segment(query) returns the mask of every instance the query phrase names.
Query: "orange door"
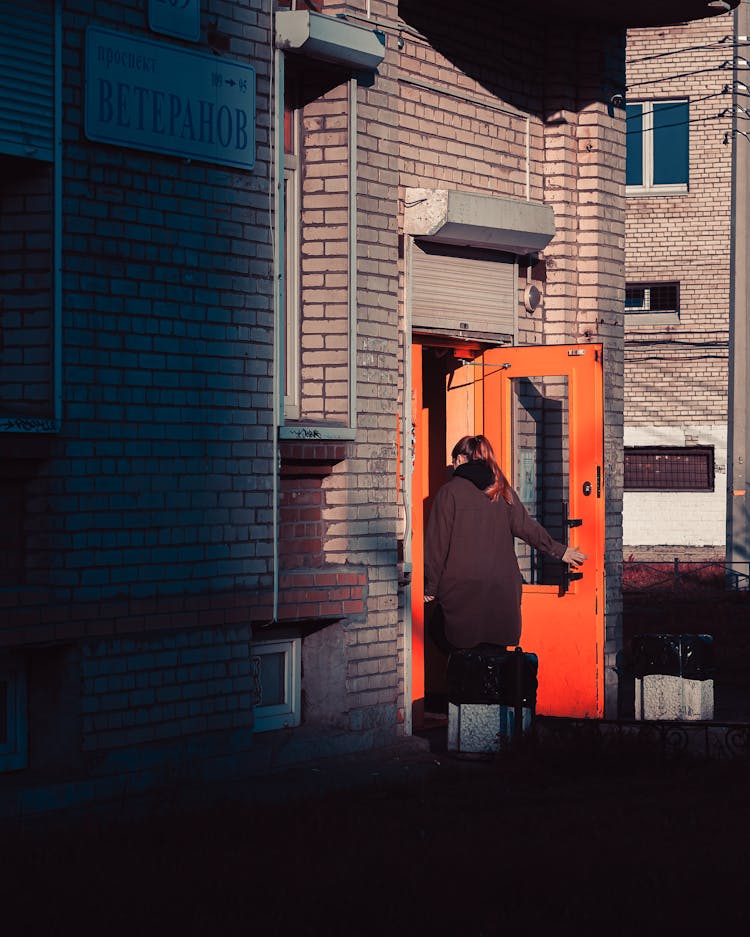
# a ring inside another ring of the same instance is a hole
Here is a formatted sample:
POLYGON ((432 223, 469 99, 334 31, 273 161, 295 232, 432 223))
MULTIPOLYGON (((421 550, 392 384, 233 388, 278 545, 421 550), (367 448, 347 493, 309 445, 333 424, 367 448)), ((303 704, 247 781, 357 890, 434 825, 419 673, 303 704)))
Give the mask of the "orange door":
POLYGON ((598 344, 491 349, 476 361, 477 432, 483 431, 496 449, 499 461, 528 510, 559 541, 576 545, 589 556, 579 573, 567 576, 568 568, 517 542, 519 562, 524 579, 522 607, 522 647, 539 655, 538 712, 547 715, 602 717, 604 702, 603 652, 604 648, 604 521, 602 351, 598 344))

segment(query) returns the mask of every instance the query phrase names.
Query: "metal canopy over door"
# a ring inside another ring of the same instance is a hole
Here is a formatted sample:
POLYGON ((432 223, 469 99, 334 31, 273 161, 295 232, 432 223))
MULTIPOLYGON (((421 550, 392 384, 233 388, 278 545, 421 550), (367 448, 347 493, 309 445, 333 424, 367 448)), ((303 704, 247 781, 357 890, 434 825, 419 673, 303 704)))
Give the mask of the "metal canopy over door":
POLYGON ((542 714, 583 717, 602 717, 604 704, 604 527, 602 348, 598 345, 489 349, 477 362, 478 398, 482 430, 496 448, 500 463, 528 510, 558 540, 576 545, 589 556, 581 570, 570 575, 568 567, 529 550, 525 544, 518 544, 518 555, 524 581, 522 607, 522 646, 539 656, 539 685, 536 711, 542 714))

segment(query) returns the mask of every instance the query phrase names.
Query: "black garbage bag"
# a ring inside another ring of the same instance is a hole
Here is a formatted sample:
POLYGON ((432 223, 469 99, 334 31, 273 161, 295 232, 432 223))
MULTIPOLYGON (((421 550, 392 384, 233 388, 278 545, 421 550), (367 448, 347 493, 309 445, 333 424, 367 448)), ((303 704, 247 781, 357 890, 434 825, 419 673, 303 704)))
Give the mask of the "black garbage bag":
POLYGON ((691 679, 708 679, 713 673, 713 636, 706 634, 653 634, 634 636, 631 645, 630 668, 636 677, 641 677, 651 674, 670 675, 691 679))
POLYGON ((454 650, 449 657, 447 671, 448 697, 450 702, 457 704, 466 703, 485 703, 534 708, 536 703, 538 659, 536 654, 490 645, 481 645, 475 648, 454 650), (520 702, 517 696, 520 688, 520 702))

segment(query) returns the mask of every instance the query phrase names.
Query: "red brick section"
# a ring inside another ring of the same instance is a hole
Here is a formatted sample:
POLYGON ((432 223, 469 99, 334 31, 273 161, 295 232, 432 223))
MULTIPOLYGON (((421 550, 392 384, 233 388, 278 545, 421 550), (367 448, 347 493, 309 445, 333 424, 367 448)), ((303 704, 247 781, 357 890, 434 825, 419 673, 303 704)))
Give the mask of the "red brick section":
POLYGON ((302 620, 320 618, 337 618, 356 617, 362 615, 365 610, 366 573, 357 571, 313 570, 288 573, 281 577, 280 589, 282 597, 279 607, 278 620, 302 620))
POLYGON ((312 569, 325 566, 324 543, 326 525, 323 517, 324 497, 322 486, 323 479, 330 474, 334 465, 346 458, 346 448, 344 444, 316 443, 306 441, 297 443, 281 443, 280 492, 280 568, 285 571, 300 568, 312 569))
POLYGON ((336 464, 347 458, 346 444, 304 441, 281 443, 280 494, 280 570, 278 620, 286 621, 355 617, 365 612, 364 596, 367 578, 364 572, 340 571, 326 564, 325 551, 326 523, 323 516, 325 501, 323 482, 336 464))

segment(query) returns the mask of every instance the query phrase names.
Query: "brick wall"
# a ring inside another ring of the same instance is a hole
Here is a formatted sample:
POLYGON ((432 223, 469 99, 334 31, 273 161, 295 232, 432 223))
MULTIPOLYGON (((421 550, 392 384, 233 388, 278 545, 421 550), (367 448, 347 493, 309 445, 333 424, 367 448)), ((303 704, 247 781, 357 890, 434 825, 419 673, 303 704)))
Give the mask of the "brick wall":
MULTIPOLYGON (((268 23, 258 13, 239 4, 205 4, 203 29, 213 18, 227 57, 252 61, 258 72, 258 138, 255 170, 245 172, 86 141, 82 122, 83 40, 86 25, 139 27, 147 37, 145 11, 136 2, 112 4, 103 16, 95 4, 67 3, 64 15, 64 295, 64 458, 48 467, 47 486, 32 503, 29 558, 34 584, 51 586, 60 599, 94 599, 127 591, 134 595, 240 588, 252 593, 268 574, 267 519, 270 502, 271 249, 268 225, 268 23), (40 513, 56 518, 54 527, 36 522, 40 513)), ((201 43, 187 47, 207 52, 205 32, 201 43)))
POLYGON ((638 326, 636 318, 626 318, 626 421, 628 425, 676 425, 682 422, 714 423, 727 417, 727 360, 730 243, 731 156, 731 119, 722 112, 732 104, 731 95, 723 91, 732 78, 732 70, 720 67, 731 58, 732 17, 721 16, 679 26, 628 32, 628 101, 688 98, 690 102, 690 184, 686 195, 627 198, 626 276, 629 282, 678 281, 680 285, 680 322, 638 326))
POLYGON ((332 421, 346 425, 348 421, 349 351, 348 265, 348 127, 347 82, 338 77, 338 83, 331 89, 323 90, 317 86, 308 64, 301 83, 306 96, 311 96, 311 86, 322 93, 304 106, 302 122, 301 211, 301 339, 300 364, 301 398, 300 416, 303 421, 332 421))
MULTIPOLYGON (((204 757, 232 772, 251 745, 252 710, 248 684, 250 625, 269 614, 273 564, 272 525, 273 430, 272 425, 273 293, 270 193, 270 14, 267 5, 202 0, 200 41, 184 42, 149 32, 146 5, 138 0, 64 0, 62 18, 62 386, 62 425, 43 454, 29 458, 34 440, 22 434, 2 435, 0 484, 7 478, 26 495, 23 530, 12 546, 19 571, 14 588, 3 592, 0 613, 0 646, 79 645, 82 694, 75 722, 78 746, 98 764, 96 753, 109 752, 112 771, 147 771, 160 757, 191 772, 204 757), (256 161, 252 171, 90 141, 84 135, 83 87, 86 28, 94 24, 170 46, 250 64, 256 69, 256 161)), ((23 212, 26 223, 4 239, 0 263, 8 264, 22 248, 25 268, 35 275, 37 253, 49 250, 49 182, 13 193, 2 205, 5 222, 23 212)), ((40 324, 48 328, 52 298, 46 298, 40 324)), ((49 270, 34 281, 41 295, 49 285, 49 270)), ((31 738, 30 764, 38 757, 36 736, 31 738)), ((35 400, 35 383, 30 380, 23 391, 35 400)), ((38 708, 32 680, 30 706, 38 708)))
POLYGON ((625 423, 628 436, 652 445, 670 433, 682 446, 687 435, 715 440, 717 465, 723 466, 712 495, 651 494, 627 493, 625 504, 626 542, 631 549, 652 544, 713 545, 721 552, 725 538, 725 484, 729 314, 731 175, 732 147, 745 141, 732 139, 730 117, 723 112, 731 106, 731 71, 733 19, 729 15, 661 29, 631 30, 628 34, 628 101, 689 98, 689 191, 679 195, 627 197, 626 277, 630 283, 679 282, 679 319, 641 325, 637 317, 625 315, 625 423))
POLYGON ((250 629, 246 626, 235 629, 207 629, 137 638, 117 638, 82 644, 81 677, 82 748, 84 752, 107 752, 140 747, 152 742, 237 729, 248 731, 248 715, 252 702, 252 681, 248 651, 250 629))

